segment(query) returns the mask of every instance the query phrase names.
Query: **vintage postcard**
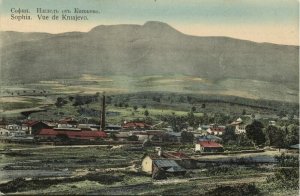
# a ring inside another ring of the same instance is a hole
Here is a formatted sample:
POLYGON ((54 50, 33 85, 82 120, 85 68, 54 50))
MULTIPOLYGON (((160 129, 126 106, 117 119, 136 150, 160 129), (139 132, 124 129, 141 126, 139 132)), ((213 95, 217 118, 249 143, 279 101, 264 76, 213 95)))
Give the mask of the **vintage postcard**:
POLYGON ((299 0, 70 0, 0 0, 0 191, 0 195, 159 195, 299 195, 299 0))

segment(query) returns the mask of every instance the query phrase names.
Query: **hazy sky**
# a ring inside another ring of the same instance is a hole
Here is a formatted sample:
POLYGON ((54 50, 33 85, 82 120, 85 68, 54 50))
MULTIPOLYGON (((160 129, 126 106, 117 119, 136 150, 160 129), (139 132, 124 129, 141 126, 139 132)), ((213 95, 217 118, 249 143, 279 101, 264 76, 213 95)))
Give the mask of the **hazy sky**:
POLYGON ((299 10, 299 0, 155 0, 53 0, 0 0, 1 6, 1 30, 26 31, 34 31, 56 33, 70 31, 89 31, 92 27, 103 24, 143 24, 147 21, 161 21, 169 24, 183 33, 202 36, 227 36, 261 42, 269 42, 283 44, 299 45, 299 29, 298 24, 299 18, 298 14, 299 10), (100 14, 88 15, 89 20, 80 22, 62 21, 39 21, 36 16, 36 8, 53 9, 68 9, 73 10, 74 8, 87 9, 96 9, 100 11, 100 14), (31 13, 30 15, 34 17, 32 20, 21 21, 11 20, 11 8, 30 9, 31 13))

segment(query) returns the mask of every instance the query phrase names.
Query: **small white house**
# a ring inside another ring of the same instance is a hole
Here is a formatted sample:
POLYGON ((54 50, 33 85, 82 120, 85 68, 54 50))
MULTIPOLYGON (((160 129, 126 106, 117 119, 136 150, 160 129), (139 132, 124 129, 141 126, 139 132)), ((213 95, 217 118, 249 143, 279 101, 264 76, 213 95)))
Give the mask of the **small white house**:
POLYGON ((212 135, 223 135, 223 132, 226 130, 224 128, 216 127, 212 127, 208 129, 207 128, 207 133, 211 134, 212 135))
POLYGON ((9 136, 10 132, 9 130, 0 128, 0 137, 5 137, 9 136))
POLYGON ((15 131, 22 130, 22 127, 16 124, 10 124, 6 126, 7 131, 8 130, 15 131))
POLYGON ((269 121, 269 125, 274 126, 276 126, 276 122, 274 121, 269 121))

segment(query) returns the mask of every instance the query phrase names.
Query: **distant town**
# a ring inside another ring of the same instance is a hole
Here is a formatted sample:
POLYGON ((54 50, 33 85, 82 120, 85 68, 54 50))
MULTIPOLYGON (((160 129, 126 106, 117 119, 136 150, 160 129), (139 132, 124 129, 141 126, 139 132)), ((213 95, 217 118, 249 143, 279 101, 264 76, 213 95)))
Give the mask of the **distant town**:
MULTIPOLYGON (((165 116, 160 114, 158 119, 152 117, 153 110, 145 105, 140 106, 141 114, 138 113, 139 107, 134 105, 130 110, 127 103, 117 104, 112 104, 112 97, 98 94, 79 98, 67 98, 75 105, 80 105, 81 111, 88 112, 82 106, 94 103, 98 105, 99 111, 89 114, 97 119, 60 115, 61 119, 53 120, 46 120, 44 114, 42 117, 36 114, 50 111, 29 111, 22 114, 27 117, 19 120, 7 119, 3 117, 0 123, 0 139, 3 146, 2 155, 9 157, 37 157, 36 150, 43 149, 48 151, 62 149, 69 149, 66 153, 76 153, 70 148, 79 150, 81 155, 76 157, 77 162, 69 162, 64 165, 59 166, 63 176, 70 171, 77 173, 79 168, 91 168, 88 174, 99 173, 98 165, 90 164, 101 161, 99 154, 92 156, 95 158, 82 158, 85 149, 103 149, 98 152, 106 154, 120 152, 124 160, 125 167, 139 174, 154 180, 167 180, 171 183, 173 179, 202 180, 203 176, 208 176, 207 171, 215 170, 218 174, 226 176, 228 172, 226 168, 236 165, 242 173, 250 168, 255 168, 253 172, 264 171, 264 173, 259 175, 258 179, 271 179, 278 184, 280 180, 272 176, 276 169, 276 165, 283 161, 293 160, 298 156, 299 148, 298 136, 299 132, 298 117, 294 116, 263 114, 259 115, 249 114, 244 110, 241 114, 233 119, 225 116, 198 115, 196 106, 191 107, 190 111, 178 115, 174 112, 165 116), (122 108, 133 111, 130 118, 122 117, 122 108), (109 105, 121 109, 111 111, 109 105), (120 119, 118 124, 114 118, 120 119), (129 151, 133 155, 126 155, 129 151), (267 166, 273 166, 267 170, 267 166), (80 102, 81 98, 86 101, 80 102)), ((22 170, 28 167, 42 170, 41 165, 30 164, 20 165, 18 163, 10 164, 1 169, 4 171, 22 170)), ((54 105, 58 108, 67 107, 68 103, 64 97, 58 97, 54 105)), ((8 184, 0 185, 0 192, 8 193, 14 190, 7 188, 8 184)), ((117 166, 109 165, 114 172, 123 170, 117 166)), ((50 168, 57 169, 58 165, 52 165, 52 161, 48 160, 50 168)), ((209 107, 210 103, 202 103, 199 108, 209 107)), ((32 180, 18 179, 29 184, 32 180)), ((54 154, 49 153, 49 158, 53 160, 54 154)), ((240 188, 250 188, 245 183, 240 188)), ((30 188, 20 186, 20 191, 30 188)), ((107 160, 114 164, 113 158, 107 160)), ((17 183, 15 180, 7 183, 17 183)), ((155 97, 154 102, 159 100, 155 97)))

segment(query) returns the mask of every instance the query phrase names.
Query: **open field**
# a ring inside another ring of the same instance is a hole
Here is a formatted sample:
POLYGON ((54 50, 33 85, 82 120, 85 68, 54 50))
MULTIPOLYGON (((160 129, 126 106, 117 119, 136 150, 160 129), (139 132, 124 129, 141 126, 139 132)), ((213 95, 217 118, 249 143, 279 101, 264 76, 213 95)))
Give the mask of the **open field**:
POLYGON ((1 94, 5 94, 8 91, 20 91, 37 89, 35 90, 43 89, 52 92, 63 94, 78 93, 89 94, 93 94, 97 92, 118 93, 142 92, 146 91, 173 92, 182 93, 205 94, 228 95, 256 99, 263 99, 293 102, 298 102, 298 87, 288 84, 274 84, 276 83, 253 80, 232 79, 218 80, 216 81, 205 78, 200 78, 195 76, 177 75, 163 75, 137 76, 133 77, 116 75, 110 76, 102 76, 87 74, 83 74, 80 78, 68 79, 60 79, 49 81, 40 81, 39 83, 29 84, 18 84, 3 86, 1 90, 1 94))
MULTIPOLYGON (((244 103, 248 103, 247 99, 254 103, 255 101, 259 102, 264 99, 266 103, 270 100, 278 100, 283 103, 294 104, 298 101, 298 88, 294 87, 288 87, 283 84, 273 84, 269 82, 246 80, 230 79, 214 81, 209 79, 183 75, 159 75, 130 77, 126 76, 100 76, 88 74, 83 74, 80 78, 68 79, 59 79, 29 84, 18 84, 2 85, 0 95, 0 106, 1 116, 10 117, 18 117, 22 111, 37 109, 46 107, 48 110, 56 109, 48 105, 53 105, 58 97, 79 96, 89 96, 104 92, 109 96, 114 96, 113 104, 127 103, 131 107, 136 106, 140 107, 137 111, 133 111, 127 108, 109 106, 110 111, 114 111, 118 110, 124 117, 128 117, 129 119, 141 117, 146 109, 153 115, 164 115, 169 114, 184 115, 190 110, 192 106, 196 106, 198 114, 222 112, 226 114, 237 114, 244 110, 250 114, 260 112, 267 112, 258 108, 244 103), (187 97, 194 97, 194 101, 186 101, 187 97), (201 107, 204 102, 206 104, 206 108, 201 107), (241 106, 239 99, 244 99, 241 106), (160 98, 159 102, 153 98, 160 98), (147 108, 141 108, 144 104, 147 108), (283 91, 287 93, 282 94, 283 91)), ((292 110, 286 107, 286 104, 282 105, 278 103, 271 108, 290 111, 297 110, 297 106, 292 110)), ((65 107, 57 111, 65 114, 76 115, 71 107, 65 107)), ((101 108, 98 103, 93 103, 88 106, 97 110, 101 108)), ((261 103, 260 107, 268 106, 270 104, 261 103)), ((117 122, 113 118, 112 123, 117 122)))
MULTIPOLYGON (((245 166, 236 166, 229 170, 221 170, 217 173, 211 173, 210 170, 206 171, 204 165, 197 170, 191 170, 188 176, 182 177, 170 177, 166 180, 154 180, 148 175, 141 172, 140 169, 141 159, 144 153, 153 152, 153 148, 149 148, 142 151, 127 151, 122 148, 112 148, 107 146, 57 147, 49 146, 33 147, 23 148, 26 146, 16 144, 7 146, 2 144, 1 149, 7 147, 21 154, 12 156, 6 155, 2 155, 0 159, 1 174, 0 177, 0 190, 5 193, 30 194, 99 194, 103 195, 120 194, 172 194, 180 195, 189 193, 196 194, 204 194, 209 192, 220 186, 234 186, 254 184, 258 186, 261 193, 270 194, 276 194, 278 190, 271 189, 271 185, 266 182, 266 178, 273 173, 272 167, 245 166), (13 189, 5 188, 3 186, 6 182, 10 182, 13 189), (19 176, 19 184, 12 180, 19 176), (26 177, 25 181, 21 179, 26 177)), ((296 195, 296 191, 288 190, 289 195, 296 195)), ((273 152, 263 154, 274 156, 273 152)), ((215 157, 211 155, 211 159, 215 157)))

